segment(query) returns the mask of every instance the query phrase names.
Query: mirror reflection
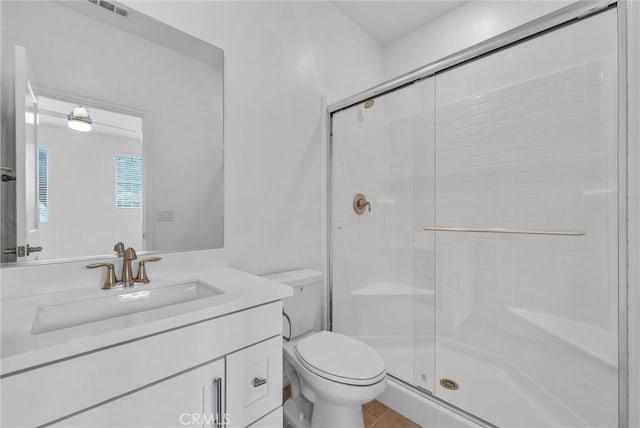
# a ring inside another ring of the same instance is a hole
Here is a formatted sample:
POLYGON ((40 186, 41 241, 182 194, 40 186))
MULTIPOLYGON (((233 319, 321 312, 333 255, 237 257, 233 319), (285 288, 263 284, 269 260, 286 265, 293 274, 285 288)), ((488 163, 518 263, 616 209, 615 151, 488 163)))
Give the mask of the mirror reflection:
POLYGON ((223 247, 223 137, 222 133, 223 91, 223 51, 115 2, 31 2, 5 1, 0 4, 2 24, 2 176, 2 263, 98 257, 108 255, 119 240, 141 252, 172 251, 223 247))

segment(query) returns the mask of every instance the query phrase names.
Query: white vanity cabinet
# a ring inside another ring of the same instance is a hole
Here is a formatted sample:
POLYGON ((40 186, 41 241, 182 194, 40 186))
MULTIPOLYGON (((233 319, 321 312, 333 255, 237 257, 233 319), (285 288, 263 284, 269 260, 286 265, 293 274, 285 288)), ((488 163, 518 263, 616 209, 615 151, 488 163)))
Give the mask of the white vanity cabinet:
POLYGON ((0 381, 2 412, 0 426, 31 426, 50 425, 64 427, 70 426, 117 427, 211 426, 213 414, 220 413, 225 425, 234 427, 257 426, 281 427, 282 377, 281 301, 275 301, 122 343, 4 376, 0 381))

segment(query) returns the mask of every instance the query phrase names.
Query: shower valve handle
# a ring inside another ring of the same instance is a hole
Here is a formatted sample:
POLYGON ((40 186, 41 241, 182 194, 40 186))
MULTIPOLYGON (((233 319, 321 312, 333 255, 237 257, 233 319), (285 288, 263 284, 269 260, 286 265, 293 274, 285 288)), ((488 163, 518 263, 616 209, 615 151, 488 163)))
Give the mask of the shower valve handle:
POLYGON ((368 212, 371 212, 371 203, 369 202, 364 194, 359 193, 354 196, 353 203, 353 209, 356 214, 361 215, 368 209, 368 212))

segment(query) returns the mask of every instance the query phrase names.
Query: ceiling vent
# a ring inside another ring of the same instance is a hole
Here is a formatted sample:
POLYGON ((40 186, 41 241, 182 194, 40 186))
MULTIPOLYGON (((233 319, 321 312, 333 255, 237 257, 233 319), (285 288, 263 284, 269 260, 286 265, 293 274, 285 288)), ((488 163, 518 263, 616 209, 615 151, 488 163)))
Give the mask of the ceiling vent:
POLYGON ((129 13, 128 10, 125 9, 120 7, 116 7, 115 12, 117 14, 124 17, 127 17, 129 13))
POLYGON ((100 6, 105 9, 111 12, 126 18, 130 12, 128 10, 114 4, 105 0, 87 0, 92 4, 100 6))

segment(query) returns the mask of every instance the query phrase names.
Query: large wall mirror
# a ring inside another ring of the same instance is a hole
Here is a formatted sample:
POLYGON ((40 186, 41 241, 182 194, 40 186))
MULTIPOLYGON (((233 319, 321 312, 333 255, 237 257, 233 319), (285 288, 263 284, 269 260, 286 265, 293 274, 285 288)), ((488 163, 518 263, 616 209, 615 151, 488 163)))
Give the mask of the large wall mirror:
POLYGON ((114 244, 120 241, 142 253, 217 248, 223 247, 223 51, 111 0, 88 0, 80 1, 1 1, 1 100, 2 136, 0 197, 2 265, 111 256, 114 244))

